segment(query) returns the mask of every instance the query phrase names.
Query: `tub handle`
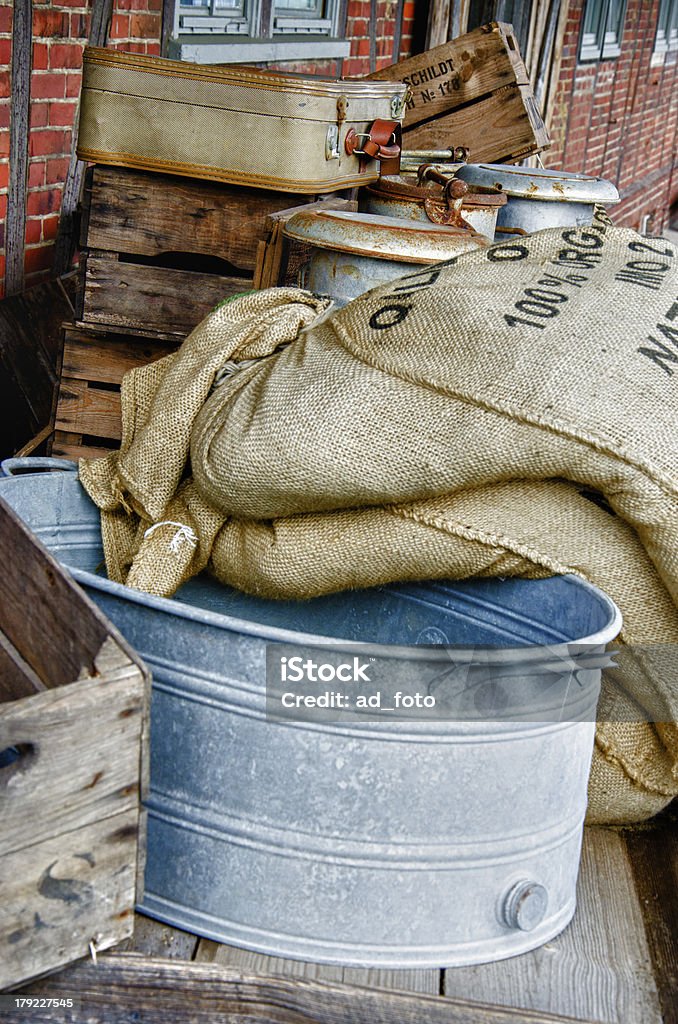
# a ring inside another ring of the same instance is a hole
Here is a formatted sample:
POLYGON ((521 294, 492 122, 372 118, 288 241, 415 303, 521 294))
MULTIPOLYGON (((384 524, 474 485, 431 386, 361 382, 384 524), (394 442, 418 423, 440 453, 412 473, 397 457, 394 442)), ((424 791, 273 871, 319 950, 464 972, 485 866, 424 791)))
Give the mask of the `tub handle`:
POLYGON ((0 470, 3 476, 11 476, 40 471, 58 470, 77 473, 78 467, 77 463, 73 461, 54 457, 29 457, 16 457, 8 458, 0 462, 0 470))

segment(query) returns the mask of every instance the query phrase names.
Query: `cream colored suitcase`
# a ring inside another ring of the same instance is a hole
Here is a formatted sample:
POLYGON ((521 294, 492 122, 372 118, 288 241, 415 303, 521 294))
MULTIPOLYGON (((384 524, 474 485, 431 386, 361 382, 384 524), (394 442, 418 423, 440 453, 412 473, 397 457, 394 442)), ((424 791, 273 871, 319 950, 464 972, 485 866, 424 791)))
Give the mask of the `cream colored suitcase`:
POLYGON ((381 162, 385 173, 397 173, 400 129, 405 107, 406 86, 400 83, 309 78, 241 66, 205 66, 97 48, 85 49, 78 150, 81 160, 302 193, 319 193, 368 183, 377 179, 381 162))

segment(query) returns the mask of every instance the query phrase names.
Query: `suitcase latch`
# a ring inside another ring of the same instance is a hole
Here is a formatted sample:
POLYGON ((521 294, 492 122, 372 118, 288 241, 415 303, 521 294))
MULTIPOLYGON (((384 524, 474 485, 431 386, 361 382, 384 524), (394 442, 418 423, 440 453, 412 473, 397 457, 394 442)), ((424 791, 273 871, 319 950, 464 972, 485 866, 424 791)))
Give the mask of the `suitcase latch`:
POLYGON ((325 157, 326 161, 340 158, 339 143, 339 127, 336 125, 330 125, 327 130, 325 145, 325 157))

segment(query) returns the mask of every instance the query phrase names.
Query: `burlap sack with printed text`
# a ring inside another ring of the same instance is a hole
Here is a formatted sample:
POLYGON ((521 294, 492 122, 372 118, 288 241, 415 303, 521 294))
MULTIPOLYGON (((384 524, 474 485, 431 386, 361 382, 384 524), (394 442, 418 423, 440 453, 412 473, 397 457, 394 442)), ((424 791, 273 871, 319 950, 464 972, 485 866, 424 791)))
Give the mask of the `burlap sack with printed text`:
MULTIPOLYGON (((668 243, 614 228, 600 218, 591 229, 547 231, 445 263, 371 292, 337 314, 302 331, 294 343, 280 350, 259 329, 257 358, 210 392, 202 374, 203 399, 192 402, 189 423, 193 477, 179 484, 187 450, 185 426, 169 485, 155 444, 148 387, 178 414, 182 369, 181 353, 173 367, 172 386, 140 376, 123 397, 123 415, 145 425, 124 435, 122 457, 84 466, 84 482, 105 513, 108 568, 131 585, 164 594, 207 564, 224 582, 270 597, 301 597, 398 579, 576 572, 604 588, 622 608, 626 644, 659 645, 665 653, 658 670, 651 652, 642 652, 623 680, 605 685, 596 742, 591 780, 589 818, 598 821, 638 820, 660 809, 678 790, 675 678, 677 563, 674 363, 678 367, 675 251, 668 243), (200 541, 169 556, 165 528, 148 537, 148 526, 159 519, 188 524, 200 541), (660 697, 659 725, 644 722, 648 686, 660 697), (580 484, 604 493, 617 518, 580 494, 580 484)), ((217 330, 200 356, 216 366, 217 330)), ((229 336, 226 347, 235 361, 245 358, 229 336)))

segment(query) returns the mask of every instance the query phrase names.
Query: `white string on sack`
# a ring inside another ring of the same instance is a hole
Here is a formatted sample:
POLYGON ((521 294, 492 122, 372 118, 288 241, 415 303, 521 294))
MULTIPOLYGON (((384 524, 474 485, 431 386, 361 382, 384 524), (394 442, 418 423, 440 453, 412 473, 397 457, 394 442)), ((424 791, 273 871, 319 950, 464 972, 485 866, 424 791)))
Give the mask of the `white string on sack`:
POLYGON ((189 543, 191 547, 195 548, 198 543, 198 538, 194 530, 185 524, 178 522, 169 520, 160 522, 155 524, 145 531, 144 535, 144 539, 152 535, 158 528, 169 525, 177 528, 176 532, 169 544, 169 549, 174 555, 178 554, 181 546, 184 542, 189 543))

